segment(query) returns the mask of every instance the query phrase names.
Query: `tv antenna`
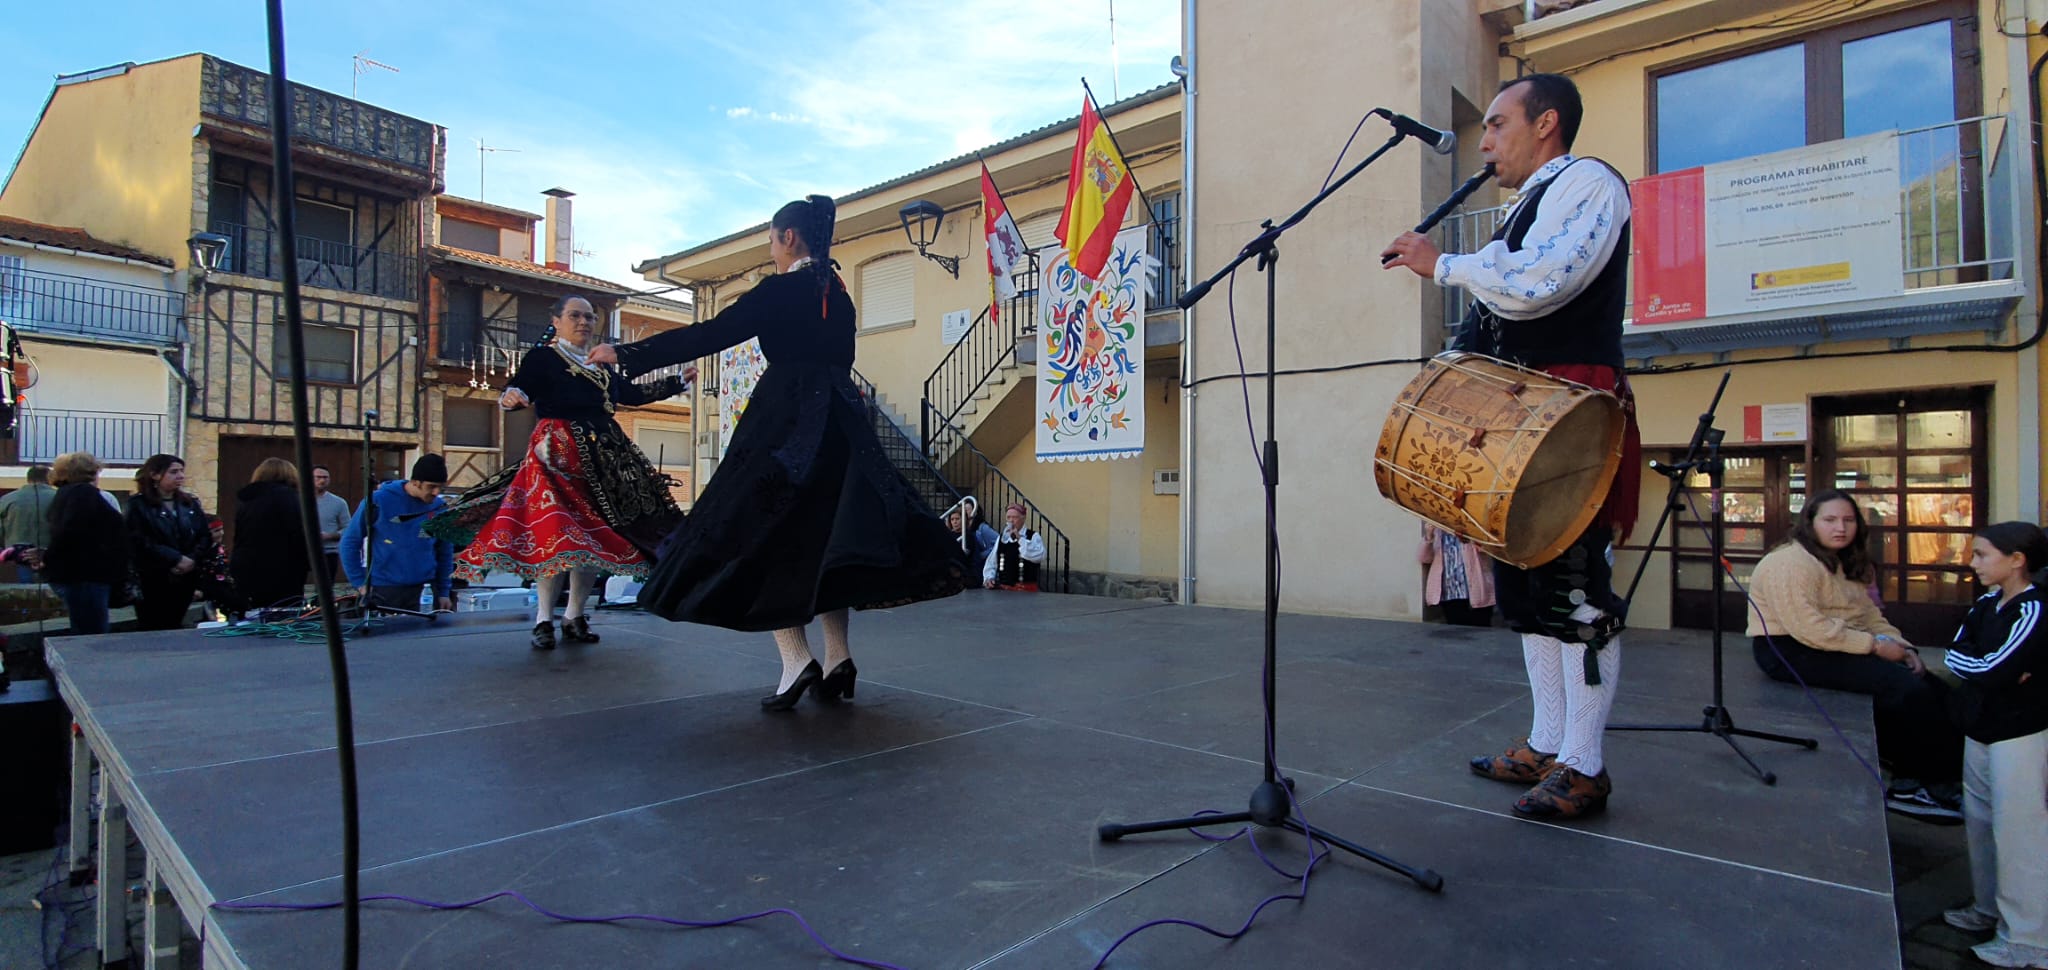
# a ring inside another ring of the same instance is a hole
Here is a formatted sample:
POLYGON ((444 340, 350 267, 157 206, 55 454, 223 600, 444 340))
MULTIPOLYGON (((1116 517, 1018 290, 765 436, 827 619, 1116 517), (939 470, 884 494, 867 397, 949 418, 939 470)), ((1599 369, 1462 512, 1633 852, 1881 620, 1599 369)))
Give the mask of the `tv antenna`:
POLYGON ((487 154, 497 152, 518 153, 523 150, 509 148, 488 146, 483 138, 478 138, 477 142, 479 154, 479 177, 478 200, 484 201, 484 179, 485 161, 487 154))
POLYGON ((399 68, 368 58, 366 49, 352 56, 353 68, 353 74, 351 92, 351 98, 359 100, 358 93, 360 77, 374 69, 395 73, 401 73, 399 68))

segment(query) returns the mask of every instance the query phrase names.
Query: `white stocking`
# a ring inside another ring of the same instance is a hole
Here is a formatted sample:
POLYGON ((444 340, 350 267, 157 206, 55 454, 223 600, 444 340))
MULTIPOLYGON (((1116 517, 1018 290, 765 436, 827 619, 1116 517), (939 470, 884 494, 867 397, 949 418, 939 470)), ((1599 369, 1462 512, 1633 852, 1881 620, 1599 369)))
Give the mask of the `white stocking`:
POLYGON ((1527 744, 1535 751, 1548 754, 1559 752, 1564 740, 1567 704, 1564 663, 1564 645, 1555 638, 1527 633, 1522 635, 1523 652, 1535 709, 1527 744))
POLYGON ((535 624, 547 623, 552 621, 554 603, 562 588, 563 574, 558 572, 537 578, 535 586, 537 597, 535 624))
POLYGON ((848 636, 849 611, 843 608, 822 614, 821 618, 827 649, 827 654, 824 661, 824 666, 828 673, 837 667, 839 663, 850 659, 848 636))
POLYGON ((809 648, 804 627, 799 626, 774 630, 773 634, 782 662, 783 669, 777 693, 785 692, 802 672, 814 659, 809 648))
POLYGON ((574 569, 568 572, 569 599, 563 614, 565 621, 582 616, 595 577, 592 571, 585 569, 574 569))
POLYGON ((1602 739, 1613 703, 1619 672, 1621 642, 1615 637, 1599 650, 1596 656, 1601 684, 1589 686, 1585 679, 1585 652, 1588 648, 1583 644, 1562 644, 1566 706, 1564 736, 1557 760, 1590 777, 1599 775, 1604 769, 1602 739))

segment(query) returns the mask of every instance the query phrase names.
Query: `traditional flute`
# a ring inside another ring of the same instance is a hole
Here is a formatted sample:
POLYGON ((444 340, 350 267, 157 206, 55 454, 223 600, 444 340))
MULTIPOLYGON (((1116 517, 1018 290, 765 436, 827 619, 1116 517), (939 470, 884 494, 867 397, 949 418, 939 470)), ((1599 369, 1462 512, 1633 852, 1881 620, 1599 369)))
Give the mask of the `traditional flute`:
MULTIPOLYGON (((1495 170, 1493 163, 1487 163, 1483 169, 1462 184, 1434 210, 1427 215, 1413 230, 1418 233, 1427 233, 1486 182, 1494 176, 1495 170)), ((1394 254, 1383 255, 1382 261, 1383 265, 1394 259, 1394 254)))

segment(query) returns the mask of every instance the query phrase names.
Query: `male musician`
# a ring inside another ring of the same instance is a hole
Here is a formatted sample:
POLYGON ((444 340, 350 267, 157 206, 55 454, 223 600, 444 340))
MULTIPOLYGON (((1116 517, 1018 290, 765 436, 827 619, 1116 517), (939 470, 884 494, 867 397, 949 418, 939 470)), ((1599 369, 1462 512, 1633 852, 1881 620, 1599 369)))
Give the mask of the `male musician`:
POLYGON ((1612 788, 1602 754, 1602 734, 1614 700, 1625 604, 1612 592, 1609 548, 1618 530, 1624 538, 1635 517, 1640 447, 1620 346, 1631 208, 1625 180, 1606 163, 1569 154, 1583 117, 1580 95, 1569 78, 1536 73, 1506 82, 1488 109, 1481 149, 1501 185, 1521 194, 1490 244, 1470 255, 1442 254, 1426 235, 1405 232, 1387 247, 1388 266, 1402 266, 1445 287, 1463 287, 1476 297, 1455 343, 1458 349, 1499 357, 1619 394, 1628 413, 1627 451, 1601 513, 1587 532, 1552 563, 1527 570, 1495 562, 1497 603, 1521 638, 1535 709, 1530 736, 1501 755, 1472 759, 1471 769, 1484 777, 1533 786, 1514 803, 1516 813, 1534 817, 1573 818, 1601 811, 1612 788))

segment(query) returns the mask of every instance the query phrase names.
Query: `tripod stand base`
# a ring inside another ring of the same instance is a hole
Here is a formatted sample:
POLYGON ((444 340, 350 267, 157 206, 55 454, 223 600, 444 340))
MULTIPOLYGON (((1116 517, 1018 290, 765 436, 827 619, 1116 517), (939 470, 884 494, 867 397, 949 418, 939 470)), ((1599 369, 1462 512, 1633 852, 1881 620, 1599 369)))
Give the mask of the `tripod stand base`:
POLYGON ((1413 867, 1320 829, 1311 830, 1290 814, 1292 780, 1262 782, 1252 793, 1248 812, 1205 815, 1136 823, 1105 823, 1098 827, 1099 840, 1112 843, 1127 835, 1174 830, 1187 830, 1209 826, 1252 823, 1269 828, 1281 828, 1343 850, 1405 876, 1423 888, 1433 892, 1441 891, 1444 880, 1431 869, 1413 867))
POLYGON ((1697 725, 1608 725, 1607 731, 1637 731, 1709 734, 1721 738, 1758 776, 1765 785, 1775 785, 1777 779, 1774 773, 1762 769, 1736 741, 1735 737, 1746 737, 1786 744, 1801 746, 1811 751, 1818 748, 1818 740, 1737 728, 1727 708, 1711 705, 1703 708, 1703 721, 1697 725))

